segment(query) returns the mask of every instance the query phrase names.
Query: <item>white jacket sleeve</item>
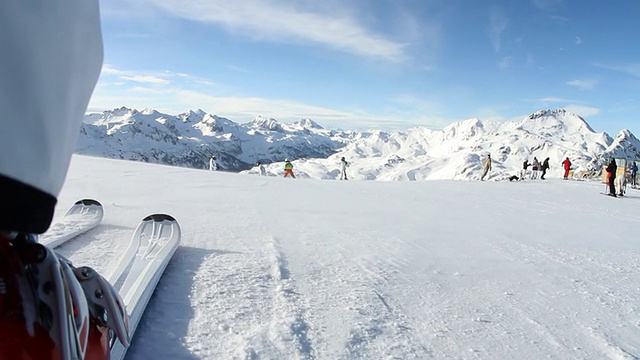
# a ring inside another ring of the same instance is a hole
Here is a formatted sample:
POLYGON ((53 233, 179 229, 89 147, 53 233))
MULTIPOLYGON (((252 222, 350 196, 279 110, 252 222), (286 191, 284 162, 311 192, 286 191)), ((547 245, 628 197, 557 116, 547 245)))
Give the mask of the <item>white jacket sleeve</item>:
POLYGON ((98 0, 3 0, 0 6, 0 117, 0 174, 35 188, 56 198, 59 193, 66 175, 81 123, 101 69, 103 56, 98 0))

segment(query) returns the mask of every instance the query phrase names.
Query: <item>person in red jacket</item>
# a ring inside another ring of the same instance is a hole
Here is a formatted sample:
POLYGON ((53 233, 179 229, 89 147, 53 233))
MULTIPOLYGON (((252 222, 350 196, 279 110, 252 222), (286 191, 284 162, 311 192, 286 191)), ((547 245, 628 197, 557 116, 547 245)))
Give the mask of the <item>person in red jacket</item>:
POLYGON ((571 162, 567 156, 566 158, 562 163, 563 166, 565 171, 564 174, 563 179, 567 181, 568 177, 570 170, 571 166, 571 162))

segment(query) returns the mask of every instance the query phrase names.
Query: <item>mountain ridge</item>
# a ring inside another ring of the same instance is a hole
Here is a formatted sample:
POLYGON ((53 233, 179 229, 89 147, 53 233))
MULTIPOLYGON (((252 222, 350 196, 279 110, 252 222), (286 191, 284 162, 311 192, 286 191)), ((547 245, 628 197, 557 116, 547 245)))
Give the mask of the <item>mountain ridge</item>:
POLYGON ((210 155, 216 155, 221 169, 256 173, 255 162, 263 162, 271 175, 281 175, 281 162, 286 158, 293 159, 298 176, 326 179, 337 178, 339 158, 346 157, 351 163, 351 179, 386 180, 417 180, 440 179, 470 180, 478 178, 486 154, 491 154, 495 164, 488 178, 499 180, 518 173, 522 162, 536 157, 541 161, 549 156, 554 172, 565 157, 570 157, 577 171, 599 169, 611 156, 640 160, 640 142, 630 130, 624 128, 613 138, 605 132, 595 132, 584 118, 563 109, 547 109, 539 110, 518 121, 500 123, 473 118, 452 123, 440 130, 417 127, 402 131, 390 132, 375 129, 366 131, 338 130, 327 130, 309 118, 292 123, 285 123, 259 115, 251 121, 243 124, 198 109, 175 115, 164 114, 154 109, 135 110, 124 107, 97 114, 86 114, 75 151, 80 154, 206 169, 210 155))

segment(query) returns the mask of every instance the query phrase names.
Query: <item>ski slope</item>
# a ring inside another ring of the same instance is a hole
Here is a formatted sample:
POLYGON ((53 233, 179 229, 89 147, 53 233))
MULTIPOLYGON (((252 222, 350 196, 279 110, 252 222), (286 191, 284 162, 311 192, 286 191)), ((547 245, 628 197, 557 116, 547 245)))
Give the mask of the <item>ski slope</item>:
POLYGON ((81 156, 74 156, 55 216, 62 216, 71 202, 88 197, 97 199, 105 206, 103 224, 58 248, 77 265, 89 265, 104 273, 113 268, 138 221, 149 213, 166 212, 181 222, 182 241, 152 297, 126 359, 634 359, 640 358, 640 240, 640 191, 630 190, 627 199, 602 197, 603 184, 555 179, 519 182, 430 181, 408 182, 340 181, 267 177, 197 170, 81 156))

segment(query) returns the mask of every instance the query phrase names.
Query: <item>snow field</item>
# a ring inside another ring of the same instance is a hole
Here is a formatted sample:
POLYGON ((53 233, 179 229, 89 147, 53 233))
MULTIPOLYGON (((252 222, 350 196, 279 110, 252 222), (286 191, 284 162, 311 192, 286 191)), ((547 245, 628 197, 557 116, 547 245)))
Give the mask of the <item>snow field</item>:
POLYGON ((59 249, 78 265, 90 265, 103 272, 111 268, 140 219, 153 212, 168 212, 182 224, 183 240, 159 284, 135 336, 127 359, 536 359, 544 358, 581 359, 634 359, 640 357, 640 245, 637 240, 639 192, 630 189, 628 198, 618 199, 601 196, 602 184, 551 179, 546 181, 504 182, 438 181, 410 182, 335 181, 277 178, 204 171, 80 156, 75 157, 58 205, 61 213, 78 198, 92 197, 101 201, 106 212, 102 225, 59 249))

